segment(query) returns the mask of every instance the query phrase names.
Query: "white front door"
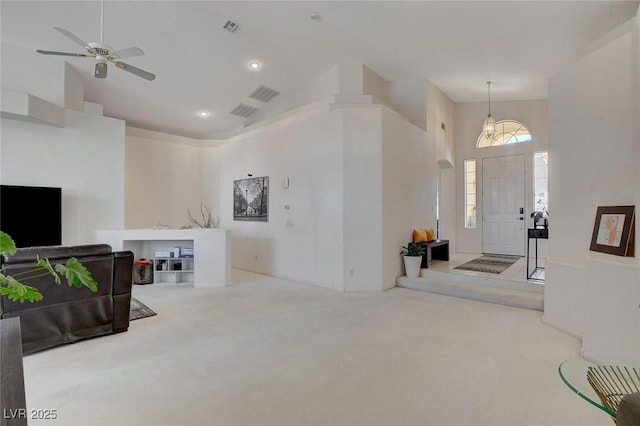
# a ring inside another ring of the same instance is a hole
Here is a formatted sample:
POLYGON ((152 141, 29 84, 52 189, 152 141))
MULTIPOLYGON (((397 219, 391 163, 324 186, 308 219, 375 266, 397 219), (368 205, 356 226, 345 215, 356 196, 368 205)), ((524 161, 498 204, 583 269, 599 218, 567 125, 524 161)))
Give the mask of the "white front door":
POLYGON ((525 239, 524 200, 524 154, 505 157, 483 159, 483 253, 524 256, 525 239))

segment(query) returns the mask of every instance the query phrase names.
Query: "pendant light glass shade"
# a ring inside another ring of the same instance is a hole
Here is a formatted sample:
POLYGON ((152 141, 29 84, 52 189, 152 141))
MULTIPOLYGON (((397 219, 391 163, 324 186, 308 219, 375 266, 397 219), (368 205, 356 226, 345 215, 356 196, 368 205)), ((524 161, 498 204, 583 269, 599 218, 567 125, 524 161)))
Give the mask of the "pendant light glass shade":
POLYGON ((486 137, 486 138, 491 139, 494 137, 496 129, 496 122, 491 115, 490 113, 485 120, 483 124, 483 132, 486 137))
POLYGON ((491 81, 487 81, 488 89, 488 114, 483 124, 483 133, 487 139, 491 139, 494 137, 496 130, 496 122, 493 118, 491 114, 490 105, 491 107, 490 100, 490 89, 491 81))

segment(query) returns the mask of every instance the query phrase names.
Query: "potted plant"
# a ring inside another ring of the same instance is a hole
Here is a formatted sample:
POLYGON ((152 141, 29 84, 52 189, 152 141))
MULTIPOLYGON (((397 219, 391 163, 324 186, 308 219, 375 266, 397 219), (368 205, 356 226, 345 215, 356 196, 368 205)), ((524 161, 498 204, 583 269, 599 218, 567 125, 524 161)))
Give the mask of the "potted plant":
POLYGON ((534 228, 538 228, 538 226, 545 227, 543 228, 548 228, 548 220, 549 214, 546 206, 542 205, 543 206, 538 206, 536 211, 535 211, 530 214, 531 218, 533 218, 533 222, 534 228))
MULTIPOLYGON (((43 296, 37 288, 24 284, 28 280, 49 274, 53 276, 56 283, 61 284, 61 276, 65 277, 69 286, 81 287, 85 286, 95 292, 97 291, 97 283, 85 266, 80 263, 77 259, 72 257, 67 260, 66 264, 60 264, 52 265, 47 258, 39 258, 37 263, 33 268, 26 271, 22 271, 14 275, 4 274, 0 269, 0 297, 5 296, 14 301, 24 302, 26 299, 30 302, 36 302, 42 300, 43 296)), ((12 255, 16 253, 16 247, 14 242, 10 236, 0 230, 0 255, 5 254, 12 255)))
POLYGON ((401 246, 402 250, 399 254, 403 256, 406 276, 409 278, 418 278, 422 261, 422 257, 425 253, 425 248, 420 244, 411 242, 406 245, 408 246, 401 246))

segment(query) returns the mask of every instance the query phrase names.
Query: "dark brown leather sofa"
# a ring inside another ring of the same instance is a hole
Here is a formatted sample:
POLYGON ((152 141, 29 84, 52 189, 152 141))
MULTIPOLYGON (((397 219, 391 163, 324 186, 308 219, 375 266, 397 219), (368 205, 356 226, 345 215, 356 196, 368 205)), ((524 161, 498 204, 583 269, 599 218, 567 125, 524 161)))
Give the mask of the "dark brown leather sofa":
POLYGON ((105 244, 64 247, 40 247, 19 249, 13 256, 3 255, 1 261, 3 273, 12 275, 26 268, 32 268, 38 256, 48 258, 52 264, 65 262, 69 257, 76 257, 92 274, 98 285, 98 291, 94 293, 88 288, 70 287, 63 277, 61 285, 56 284, 50 274, 24 283, 38 288, 43 295, 43 300, 34 303, 28 302, 13 302, 5 297, 0 297, 0 319, 20 316, 23 352, 27 354, 59 345, 97 336, 126 331, 129 325, 129 314, 133 273, 133 253, 129 251, 113 252, 110 246, 105 244))

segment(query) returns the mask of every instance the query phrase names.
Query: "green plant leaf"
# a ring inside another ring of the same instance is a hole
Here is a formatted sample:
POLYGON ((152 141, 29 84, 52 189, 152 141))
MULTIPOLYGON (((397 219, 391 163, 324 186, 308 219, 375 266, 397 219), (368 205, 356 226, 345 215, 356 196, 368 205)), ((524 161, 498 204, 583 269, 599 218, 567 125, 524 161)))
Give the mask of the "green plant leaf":
POLYGON ((33 303, 34 302, 42 300, 43 297, 39 290, 33 287, 25 285, 18 281, 14 278, 0 273, 0 296, 7 296, 10 300, 15 301, 23 302, 27 300, 33 303))
POLYGON ((53 277, 56 284, 60 285, 61 281, 60 276, 56 272, 52 266, 47 258, 39 258, 39 256, 37 257, 38 259, 37 264, 41 267, 48 271, 53 277))
POLYGON ((0 232, 0 253, 6 253, 10 255, 14 255, 16 252, 16 247, 15 243, 11 237, 7 234, 1 231, 0 232))
POLYGON ((407 256, 421 256, 425 254, 426 253, 426 249, 421 245, 417 243, 410 242, 405 246, 401 246, 402 250, 403 249, 400 253, 400 255, 407 256))
POLYGON ((55 271, 66 277, 69 286, 81 287, 84 286, 96 293, 98 288, 97 282, 93 278, 89 270, 74 257, 67 259, 66 265, 60 264, 55 265, 55 271))

